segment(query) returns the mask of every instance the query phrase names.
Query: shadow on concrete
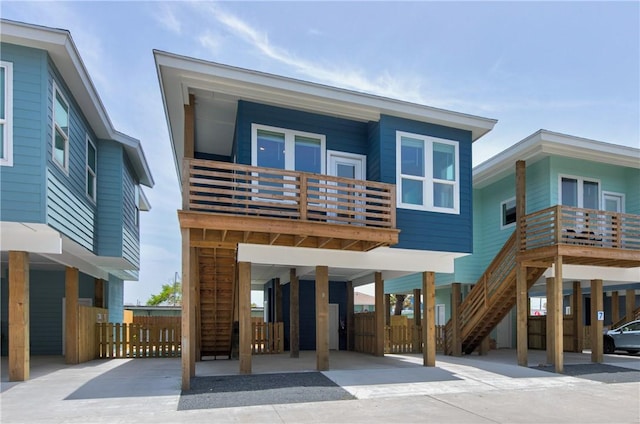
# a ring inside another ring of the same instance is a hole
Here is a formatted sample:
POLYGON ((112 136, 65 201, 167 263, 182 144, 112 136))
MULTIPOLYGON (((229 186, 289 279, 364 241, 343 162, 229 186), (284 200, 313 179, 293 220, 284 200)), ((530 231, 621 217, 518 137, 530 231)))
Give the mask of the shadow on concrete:
MULTIPOLYGON (((566 375, 609 384, 617 383, 640 382, 640 371, 628 368, 598 363, 592 363, 590 364, 585 364, 565 365, 562 375, 566 375)), ((535 369, 555 374, 555 370, 553 365, 533 367, 535 369)))
MULTIPOLYGON (((30 373, 29 380, 33 380, 44 377, 48 375, 70 366, 65 363, 65 356, 52 355, 50 356, 31 356, 29 360, 30 364, 30 373)), ((24 382, 9 382, 8 356, 3 356, 0 360, 0 394, 24 382)))

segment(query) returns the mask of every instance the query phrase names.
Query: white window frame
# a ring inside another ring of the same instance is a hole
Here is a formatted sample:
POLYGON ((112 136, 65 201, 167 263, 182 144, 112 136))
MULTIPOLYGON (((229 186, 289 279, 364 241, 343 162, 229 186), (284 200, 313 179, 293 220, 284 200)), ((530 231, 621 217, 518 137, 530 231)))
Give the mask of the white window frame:
POLYGON ((453 214, 460 214, 460 171, 459 142, 457 141, 401 131, 396 131, 396 167, 397 203, 398 208, 453 214), (403 175, 401 172, 401 141, 402 137, 406 137, 420 140, 424 142, 424 152, 425 176, 421 177, 410 175, 403 175), (455 158, 455 181, 441 180, 433 178, 433 143, 445 144, 454 146, 455 158), (423 205, 408 204, 402 202, 402 178, 404 178, 423 181, 423 205), (434 200, 433 187, 434 183, 444 183, 453 186, 453 208, 434 207, 434 200))
POLYGON ((0 67, 5 68, 5 77, 4 86, 5 90, 3 99, 0 99, 0 101, 4 102, 5 110, 5 118, 0 118, 0 122, 3 126, 3 142, 4 144, 2 149, 3 155, 0 159, 0 166, 13 166, 13 62, 0 61, 0 67))
POLYGON ((563 178, 576 180, 578 185, 577 189, 577 205, 572 207, 584 209, 584 194, 583 189, 585 181, 595 183, 597 183, 598 187, 598 205, 597 210, 602 210, 602 188, 601 181, 598 179, 586 177, 577 176, 565 174, 558 174, 558 197, 557 201, 558 205, 563 205, 562 200, 562 180, 563 178))
POLYGON ((85 154, 86 167, 85 180, 86 178, 85 190, 87 197, 95 203, 97 198, 97 169, 98 153, 97 148, 95 144, 87 133, 86 138, 86 156, 85 154), (94 160, 96 169, 92 170, 89 165, 89 160, 88 156, 89 152, 89 145, 93 146, 95 156, 94 160), (88 173, 91 173, 93 176, 93 197, 89 193, 89 186, 88 173))
POLYGON ((615 197, 620 199, 621 212, 619 213, 625 213, 626 211, 626 197, 624 193, 608 191, 602 191, 601 208, 603 210, 605 210, 605 203, 606 197, 615 197))
POLYGON ((70 144, 71 120, 71 109, 68 101, 55 82, 53 84, 52 115, 52 161, 68 175, 69 171, 69 156, 70 144), (65 134, 63 130, 57 126, 55 115, 55 109, 57 94, 59 94, 62 100, 66 103, 68 114, 68 130, 69 134, 65 134), (64 136, 65 142, 65 153, 64 164, 62 164, 55 158, 55 140, 57 130, 64 136))
POLYGON ((515 202, 515 196, 501 202, 500 207, 499 215, 500 217, 500 229, 506 229, 514 227, 517 221, 517 220, 511 223, 505 225, 504 223, 505 219, 504 212, 504 206, 510 202, 515 202))
POLYGON ((321 169, 320 174, 326 174, 326 136, 322 134, 311 133, 289 129, 270 126, 252 123, 251 128, 251 146, 252 150, 251 159, 252 166, 258 166, 258 157, 257 134, 258 130, 269 131, 283 133, 285 136, 285 170, 296 171, 295 166, 295 154, 287 154, 287 152, 295 152, 295 136, 299 136, 311 138, 316 138, 320 140, 321 148, 321 169))

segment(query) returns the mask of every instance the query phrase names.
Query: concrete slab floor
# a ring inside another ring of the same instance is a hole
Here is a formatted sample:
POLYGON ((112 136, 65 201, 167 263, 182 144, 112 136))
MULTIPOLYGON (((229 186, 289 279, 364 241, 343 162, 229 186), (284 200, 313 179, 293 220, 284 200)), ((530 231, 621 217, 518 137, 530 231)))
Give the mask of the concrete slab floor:
MULTIPOLYGON (((66 366, 62 357, 31 357, 31 380, 13 384, 7 381, 6 357, 1 362, 0 422, 4 423, 61 422, 79 423, 186 422, 332 423, 353 422, 545 422, 603 422, 640 423, 640 382, 609 384, 517 366, 513 350, 490 351, 488 356, 437 357, 436 367, 422 367, 422 355, 388 355, 382 358, 347 352, 331 352, 330 363, 332 370, 323 373, 358 399, 353 400, 179 411, 181 363, 179 359, 98 360, 74 366, 66 366)), ((299 359, 290 359, 288 354, 252 357, 254 372, 315 371, 315 353, 302 351, 299 359)), ((237 375, 238 361, 218 360, 197 363, 197 375, 237 375)), ((639 356, 605 355, 605 364, 640 370, 639 356)), ((590 355, 565 353, 565 364, 590 363, 590 355)), ((530 351, 529 364, 535 366, 545 362, 545 351, 530 351)))

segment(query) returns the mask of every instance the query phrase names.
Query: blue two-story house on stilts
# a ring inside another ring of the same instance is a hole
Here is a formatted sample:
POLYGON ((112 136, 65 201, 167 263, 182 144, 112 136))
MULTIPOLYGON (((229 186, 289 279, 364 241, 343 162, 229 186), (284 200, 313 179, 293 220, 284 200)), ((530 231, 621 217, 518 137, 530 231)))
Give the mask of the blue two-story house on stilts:
POLYGON ((233 322, 238 322, 238 348, 240 372, 251 373, 251 344, 250 289, 264 290, 268 320, 284 322, 285 346, 294 358, 301 349, 316 350, 318 370, 329 369, 329 350, 353 347, 353 286, 376 283, 375 354, 384 354, 384 280, 420 272, 425 303, 424 365, 435 364, 434 299, 434 273, 453 271, 454 259, 472 252, 471 145, 495 126, 495 120, 425 106, 155 51, 155 59, 178 176, 182 184, 183 208, 178 212, 183 243, 183 388, 188 388, 196 360, 231 355, 233 347, 233 322))
POLYGON ((115 130, 68 31, 3 20, 0 26, 0 241, 2 253, 1 284, 2 354, 9 357, 9 377, 12 381, 29 379, 29 355, 65 355, 68 363, 78 362, 78 340, 77 321, 69 318, 80 304, 108 308, 109 316, 102 319, 114 322, 123 322, 123 285, 125 280, 137 280, 140 261, 140 212, 151 208, 140 186, 152 187, 153 181, 140 141, 115 130))

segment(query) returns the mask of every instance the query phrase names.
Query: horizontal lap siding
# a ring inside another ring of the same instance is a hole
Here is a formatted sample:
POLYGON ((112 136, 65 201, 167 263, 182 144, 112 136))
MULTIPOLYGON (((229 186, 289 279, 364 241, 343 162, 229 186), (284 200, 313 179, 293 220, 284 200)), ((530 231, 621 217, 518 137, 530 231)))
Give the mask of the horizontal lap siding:
POLYGON ((56 69, 53 63, 49 60, 49 76, 47 110, 47 135, 46 139, 48 168, 47 179, 47 223, 74 241, 80 244, 92 252, 96 251, 95 241, 96 213, 96 206, 86 193, 86 139, 88 134, 94 143, 97 141, 81 111, 56 69), (54 162, 52 156, 53 148, 52 144, 53 136, 53 81, 69 105, 69 154, 68 173, 54 162))
POLYGON ((635 214, 640 214, 640 169, 625 168, 626 194, 626 213, 635 214))
POLYGON ((122 146, 112 141, 100 140, 98 146, 97 198, 99 204, 97 229, 98 235, 98 255, 104 256, 122 257, 123 236, 122 232, 123 224, 122 194, 123 152, 122 146))
POLYGON ((13 166, 0 166, 0 220, 7 221, 44 223, 45 219, 44 207, 45 179, 44 167, 46 150, 44 146, 46 131, 43 120, 46 115, 45 106, 46 68, 47 64, 46 53, 39 50, 3 43, 0 48, 1 60, 13 63, 13 166))
POLYGON ((135 216, 137 212, 135 201, 135 181, 133 175, 132 168, 126 159, 125 159, 122 175, 122 185, 123 193, 122 204, 124 212, 123 215, 122 238, 122 256, 137 267, 139 264, 139 230, 135 216))
POLYGON ((366 155, 368 149, 367 136, 368 124, 366 123, 301 111, 248 102, 239 101, 236 125, 236 141, 237 163, 251 164, 251 124, 258 124, 325 135, 326 139, 326 149, 366 155))
POLYGON ((413 249, 470 253, 472 249, 472 229, 473 231, 471 192, 471 133, 467 131, 388 116, 382 116, 380 122, 380 158, 381 182, 396 184, 396 131, 402 131, 452 140, 459 141, 460 189, 460 215, 420 211, 397 208, 397 227, 401 230, 399 243, 393 247, 413 249))

